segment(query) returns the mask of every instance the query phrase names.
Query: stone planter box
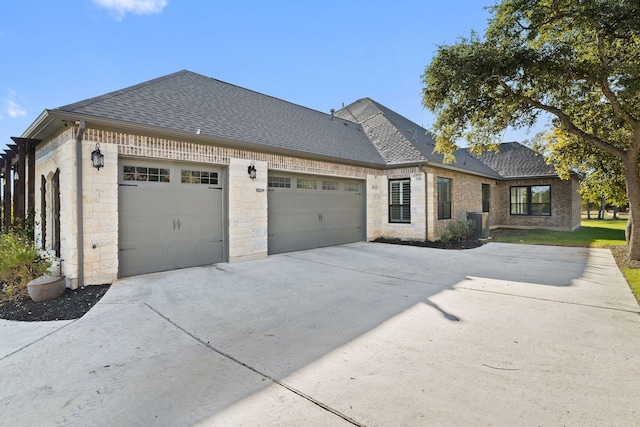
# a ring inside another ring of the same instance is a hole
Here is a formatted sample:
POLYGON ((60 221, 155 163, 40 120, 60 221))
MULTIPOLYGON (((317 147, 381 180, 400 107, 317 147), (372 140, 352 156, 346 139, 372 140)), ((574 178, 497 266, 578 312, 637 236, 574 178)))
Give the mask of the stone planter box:
POLYGON ((66 286, 66 281, 64 276, 42 276, 33 280, 27 284, 27 288, 29 295, 34 302, 42 302, 54 299, 64 294, 66 286))

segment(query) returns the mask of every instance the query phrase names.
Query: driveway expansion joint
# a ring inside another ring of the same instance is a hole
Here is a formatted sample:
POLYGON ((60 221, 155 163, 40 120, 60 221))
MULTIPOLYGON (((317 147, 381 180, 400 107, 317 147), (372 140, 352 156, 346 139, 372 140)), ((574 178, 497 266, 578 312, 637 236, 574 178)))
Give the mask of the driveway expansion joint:
POLYGON ((356 421, 339 411, 323 403, 285 383, 241 361, 235 357, 221 350, 214 347, 208 342, 204 341, 176 323, 156 309, 147 303, 143 304, 167 322, 193 339, 210 350, 231 361, 242 366, 280 386, 315 405, 327 411, 357 427, 367 427, 356 421))
POLYGON ((79 319, 73 319, 73 320, 43 336, 33 341, 2 357, 0 357, 0 361, 1 361, 11 356, 20 352, 30 346, 45 339, 46 338, 54 334, 63 329, 71 324, 76 322, 79 319))
POLYGON ((299 260, 344 270, 353 271, 374 276, 379 277, 402 281, 422 284, 439 287, 444 289, 473 291, 528 299, 574 305, 600 309, 617 311, 636 314, 640 314, 640 310, 635 310, 597 305, 580 303, 560 300, 529 296, 497 291, 460 286, 455 286, 443 285, 436 283, 426 281, 393 276, 394 275, 381 274, 348 267, 312 260, 289 254, 285 256, 299 260))
POLYGON ((497 291, 459 286, 454 289, 487 293, 498 295, 535 300, 540 301, 579 306, 598 309, 617 311, 627 313, 637 314, 640 315, 640 311, 622 308, 612 307, 582 303, 546 298, 531 296, 514 294, 506 292, 501 292, 497 291))

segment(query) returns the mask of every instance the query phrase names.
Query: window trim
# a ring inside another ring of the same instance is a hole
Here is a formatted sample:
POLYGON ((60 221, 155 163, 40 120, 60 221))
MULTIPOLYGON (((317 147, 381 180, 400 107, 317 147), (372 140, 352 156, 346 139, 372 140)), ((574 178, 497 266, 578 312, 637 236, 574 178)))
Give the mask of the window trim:
POLYGON ((448 220, 452 219, 452 179, 444 177, 437 177, 436 183, 437 189, 437 220, 448 220), (446 182, 444 181, 448 182, 447 190, 448 200, 442 200, 444 199, 441 194, 441 182, 446 182), (446 205, 448 205, 448 209, 444 209, 446 205))
POLYGON ((482 183, 481 192, 482 190, 482 212, 490 212, 491 189, 491 185, 490 184, 482 183))
POLYGON ((535 216, 543 217, 552 215, 552 190, 550 184, 538 184, 536 185, 520 185, 510 186, 509 191, 510 198, 509 209, 510 215, 518 217, 535 216), (533 196, 532 187, 548 187, 549 201, 548 203, 533 203, 533 196), (526 189, 526 203, 514 203, 513 194, 514 189, 526 189), (533 205, 548 205, 548 213, 533 213, 533 205), (525 209, 525 213, 514 213, 514 205, 523 205, 525 209))
POLYGON ((411 224, 411 182, 410 178, 404 178, 402 179, 393 179, 388 181, 388 222, 392 223, 411 224), (396 191, 398 191, 398 203, 393 203, 394 199, 394 185, 396 185, 396 191), (394 207, 399 207, 399 216, 394 215, 394 207))

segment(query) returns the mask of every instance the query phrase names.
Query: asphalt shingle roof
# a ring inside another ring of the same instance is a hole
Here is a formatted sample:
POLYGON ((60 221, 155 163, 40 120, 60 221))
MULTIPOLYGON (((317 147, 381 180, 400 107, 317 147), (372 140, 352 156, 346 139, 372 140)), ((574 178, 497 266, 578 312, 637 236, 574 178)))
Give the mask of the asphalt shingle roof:
POLYGON ((502 143, 498 152, 485 151, 479 156, 472 155, 497 172, 506 179, 545 177, 555 177, 557 174, 552 166, 547 164, 543 157, 531 149, 517 142, 511 142, 507 143, 502 143))
POLYGON ((384 165, 384 161, 357 124, 256 92, 188 71, 182 71, 97 97, 60 107, 56 110, 101 118, 195 134, 200 128, 200 134, 262 146, 373 164, 384 165))
POLYGON ((556 176, 555 171, 536 153, 518 143, 503 144, 499 153, 486 152, 477 157, 464 148, 455 152, 456 162, 450 166, 444 164, 442 154, 434 153, 435 141, 427 130, 384 106, 368 98, 360 99, 330 115, 185 70, 119 90, 52 110, 126 123, 194 134, 251 145, 265 149, 274 149, 312 156, 324 156, 341 160, 380 166, 390 166, 423 162, 461 170, 498 179, 556 176))
MULTIPOLYGON (((336 112, 336 116, 359 123, 387 164, 391 165, 412 162, 426 162, 434 164, 444 165, 444 156, 434 152, 435 142, 433 137, 427 130, 390 109, 368 98, 363 98, 347 106, 336 112)), ((497 178, 501 178, 496 172, 471 155, 465 149, 455 151, 456 162, 452 166, 474 173, 497 178)))

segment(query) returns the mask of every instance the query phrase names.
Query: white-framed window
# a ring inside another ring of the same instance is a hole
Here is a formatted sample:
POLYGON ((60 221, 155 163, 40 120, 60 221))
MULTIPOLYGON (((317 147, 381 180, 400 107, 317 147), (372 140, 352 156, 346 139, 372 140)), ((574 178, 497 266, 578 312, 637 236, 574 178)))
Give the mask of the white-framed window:
POLYGON ((411 187, 410 179, 401 179, 399 180, 389 180, 389 223, 411 223, 411 187))

